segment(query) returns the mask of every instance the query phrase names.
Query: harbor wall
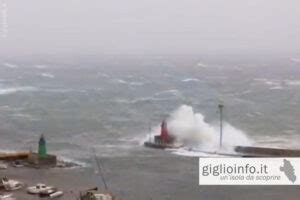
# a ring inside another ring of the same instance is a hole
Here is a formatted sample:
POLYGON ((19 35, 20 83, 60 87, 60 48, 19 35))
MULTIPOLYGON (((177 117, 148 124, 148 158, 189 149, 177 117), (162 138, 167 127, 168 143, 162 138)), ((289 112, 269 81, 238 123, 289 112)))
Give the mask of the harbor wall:
POLYGON ((28 159, 30 153, 25 151, 23 152, 14 152, 10 153, 4 152, 0 152, 0 160, 15 160, 24 159, 28 159))
POLYGON ((269 157, 300 157, 300 150, 292 149, 279 149, 275 148, 259 147, 241 146, 237 146, 234 148, 235 152, 245 154, 250 156, 269 157))

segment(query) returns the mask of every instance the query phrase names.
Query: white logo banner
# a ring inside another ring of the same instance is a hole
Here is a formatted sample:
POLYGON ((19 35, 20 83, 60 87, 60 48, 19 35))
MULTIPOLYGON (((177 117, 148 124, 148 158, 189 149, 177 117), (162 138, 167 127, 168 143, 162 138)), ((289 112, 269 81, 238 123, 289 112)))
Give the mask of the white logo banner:
POLYGON ((300 185, 300 158, 199 158, 199 185, 300 185))

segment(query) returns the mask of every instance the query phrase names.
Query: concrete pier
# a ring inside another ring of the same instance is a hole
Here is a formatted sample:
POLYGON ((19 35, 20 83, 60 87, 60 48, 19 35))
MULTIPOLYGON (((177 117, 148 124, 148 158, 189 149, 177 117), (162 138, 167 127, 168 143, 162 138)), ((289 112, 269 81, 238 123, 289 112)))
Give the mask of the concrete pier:
POLYGON ((277 148, 259 147, 241 146, 237 146, 234 148, 235 152, 243 154, 244 156, 255 157, 300 157, 300 150, 298 149, 281 149, 277 148))

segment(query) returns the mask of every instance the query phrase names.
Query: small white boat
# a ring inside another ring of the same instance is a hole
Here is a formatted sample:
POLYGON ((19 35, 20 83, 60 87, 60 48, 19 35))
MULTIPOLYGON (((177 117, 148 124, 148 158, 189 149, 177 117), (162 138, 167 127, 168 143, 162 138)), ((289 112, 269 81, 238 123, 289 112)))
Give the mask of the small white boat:
POLYGON ((27 188, 27 192, 30 194, 37 194, 41 197, 45 197, 56 198, 62 196, 64 193, 62 191, 58 191, 58 189, 52 186, 48 186, 44 184, 40 183, 33 186, 27 188))
POLYGON ((23 165, 22 161, 17 160, 13 162, 12 165, 12 166, 16 168, 20 168, 24 167, 24 163, 23 165))
POLYGON ((53 199, 51 198, 56 198, 62 196, 64 193, 61 191, 57 191, 49 195, 50 198, 53 199))
POLYGON ((54 188, 55 187, 49 186, 48 186, 42 183, 39 183, 34 186, 32 186, 27 188, 27 192, 30 194, 41 194, 45 193, 46 194, 50 192, 52 192, 52 193, 56 191, 54 188))
POLYGON ((8 165, 4 163, 1 162, 0 165, 0 170, 4 170, 8 168, 8 165))
POLYGON ((80 200, 116 200, 116 197, 114 195, 107 191, 99 191, 97 187, 95 188, 94 188, 87 190, 83 192, 80 192, 80 200))
POLYGON ((4 178, 1 179, 3 186, 4 187, 6 191, 12 191, 20 189, 25 185, 22 182, 4 177, 4 178))
POLYGON ((52 194, 58 191, 56 188, 52 187, 49 187, 44 190, 41 190, 39 193, 40 196, 43 197, 48 197, 52 194))

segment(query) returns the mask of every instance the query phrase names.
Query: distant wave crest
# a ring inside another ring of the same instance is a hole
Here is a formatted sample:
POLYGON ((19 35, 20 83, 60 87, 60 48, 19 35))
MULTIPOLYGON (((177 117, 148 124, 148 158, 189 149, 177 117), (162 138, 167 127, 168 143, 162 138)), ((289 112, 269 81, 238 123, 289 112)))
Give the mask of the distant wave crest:
POLYGON ((5 62, 7 63, 3 63, 4 66, 8 68, 14 69, 20 67, 18 65, 11 63, 5 62))
POLYGON ((118 79, 113 81, 120 84, 125 84, 133 86, 141 86, 145 84, 146 83, 140 82, 130 81, 126 81, 122 79, 118 79))
POLYGON ((4 88, 0 89, 0 95, 5 95, 12 94, 20 92, 33 92, 38 90, 37 88, 29 86, 23 86, 25 87, 20 87, 4 88))
POLYGON ((200 80, 196 78, 185 78, 187 79, 183 79, 182 82, 199 82, 200 80))
POLYGON ((40 76, 47 78, 54 79, 55 77, 53 74, 49 73, 41 73, 40 76))

